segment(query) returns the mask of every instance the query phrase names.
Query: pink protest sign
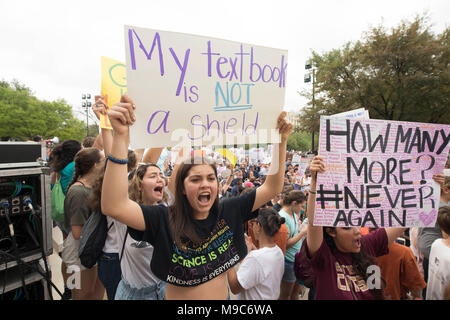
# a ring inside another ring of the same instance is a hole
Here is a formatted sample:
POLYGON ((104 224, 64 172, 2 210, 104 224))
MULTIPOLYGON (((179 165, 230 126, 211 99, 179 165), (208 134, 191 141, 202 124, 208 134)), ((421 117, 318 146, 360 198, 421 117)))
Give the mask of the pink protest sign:
POLYGON ((319 154, 324 160, 327 170, 324 174, 318 174, 317 184, 316 207, 314 225, 330 226, 401 227, 432 227, 435 223, 439 206, 440 186, 431 177, 443 172, 449 151, 450 125, 377 120, 361 120, 327 117, 321 117, 319 145, 319 154))

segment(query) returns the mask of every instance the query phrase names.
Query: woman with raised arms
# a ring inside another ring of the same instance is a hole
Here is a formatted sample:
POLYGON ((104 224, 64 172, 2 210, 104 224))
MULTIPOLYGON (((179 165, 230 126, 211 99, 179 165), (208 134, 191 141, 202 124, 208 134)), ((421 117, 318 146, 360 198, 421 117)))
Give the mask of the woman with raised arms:
POLYGON ((326 170, 325 164, 320 156, 316 156, 310 164, 310 168, 312 175, 307 207, 307 214, 309 222, 307 237, 307 255, 311 260, 311 265, 315 278, 314 286, 316 291, 315 300, 344 300, 348 299, 363 300, 384 299, 382 285, 381 272, 376 272, 377 265, 375 257, 387 254, 389 251, 388 246, 404 233, 405 228, 395 228, 379 229, 364 236, 361 235, 360 227, 325 227, 314 225, 314 219, 316 196, 316 184, 317 174, 326 170))
POLYGON ((114 142, 107 166, 102 191, 102 212, 129 226, 129 233, 136 241, 146 241, 155 246, 150 270, 160 279, 166 282, 165 299, 228 299, 229 295, 226 275, 229 269, 241 261, 247 253, 243 229, 243 223, 255 217, 258 209, 281 192, 283 185, 284 167, 287 140, 293 126, 285 120, 286 113, 282 112, 277 121, 277 127, 281 136, 280 144, 275 145, 270 174, 263 185, 259 188, 242 196, 219 201, 217 176, 215 166, 204 159, 189 159, 181 164, 173 177, 175 181, 174 204, 169 207, 159 205, 149 206, 141 205, 129 199, 128 193, 126 161, 129 138, 129 127, 135 120, 133 101, 127 96, 122 96, 121 102, 113 106, 108 113, 114 132, 114 142))

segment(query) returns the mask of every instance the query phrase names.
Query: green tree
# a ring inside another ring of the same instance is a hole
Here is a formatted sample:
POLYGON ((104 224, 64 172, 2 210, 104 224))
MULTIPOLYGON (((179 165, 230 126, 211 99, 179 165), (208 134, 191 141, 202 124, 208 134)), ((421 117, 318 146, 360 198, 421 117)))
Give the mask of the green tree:
POLYGON ((10 84, 4 81, 0 81, 0 137, 9 137, 16 140, 26 140, 30 139, 34 136, 39 135, 45 139, 57 136, 61 141, 69 139, 81 140, 85 134, 85 123, 73 117, 71 106, 63 99, 51 102, 38 100, 32 93, 31 90, 15 80, 10 84))
POLYGON ((449 42, 450 28, 437 35, 431 32, 427 17, 418 15, 412 22, 402 22, 399 26, 388 31, 382 25, 373 28, 364 34, 363 39, 354 43, 348 43, 340 49, 335 49, 323 54, 312 52, 312 60, 317 69, 315 83, 315 99, 313 108, 311 93, 304 91, 300 94, 311 100, 302 112, 304 123, 302 128, 310 133, 313 129, 317 132, 320 114, 328 115, 359 108, 368 108, 371 118, 378 119, 435 123, 450 123, 450 115, 448 111, 450 91, 448 62, 450 57, 449 42))
POLYGON ((303 131, 295 131, 288 137, 287 146, 287 150, 303 151, 307 151, 311 149, 311 134, 303 131))

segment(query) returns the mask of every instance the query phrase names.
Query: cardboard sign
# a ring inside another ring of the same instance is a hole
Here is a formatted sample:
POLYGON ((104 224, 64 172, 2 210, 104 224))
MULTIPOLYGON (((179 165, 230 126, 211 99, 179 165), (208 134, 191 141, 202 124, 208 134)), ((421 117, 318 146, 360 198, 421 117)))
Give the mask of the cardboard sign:
POLYGON ((369 111, 364 108, 361 108, 357 109, 349 111, 336 114, 329 116, 332 117, 340 117, 358 119, 370 119, 369 116, 369 111))
POLYGON ((275 124, 284 104, 287 68, 287 51, 206 37, 125 26, 125 36, 128 94, 136 104, 136 122, 130 129, 132 147, 147 146, 156 147, 181 145, 202 146, 267 143, 278 143, 280 138, 275 124))
POLYGON ((324 174, 318 174, 315 217, 314 224, 326 226, 401 227, 434 227, 439 206, 440 187, 431 177, 443 172, 449 149, 450 125, 376 120, 359 120, 329 117, 321 117, 320 124, 319 155, 323 157, 327 170, 324 174))
MULTIPOLYGON (((115 103, 119 102, 122 95, 126 93, 127 89, 126 78, 126 67, 124 63, 110 58, 105 57, 101 57, 101 94, 104 98, 105 102, 107 103, 108 107, 112 107, 115 103)), ((113 129, 110 123, 107 115, 105 116, 101 114, 100 117, 100 128, 113 129)))

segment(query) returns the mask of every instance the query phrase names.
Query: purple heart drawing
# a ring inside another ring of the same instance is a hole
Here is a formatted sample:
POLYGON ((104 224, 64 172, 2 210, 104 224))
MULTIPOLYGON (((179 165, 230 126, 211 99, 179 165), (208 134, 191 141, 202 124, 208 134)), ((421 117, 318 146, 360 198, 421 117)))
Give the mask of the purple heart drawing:
POLYGON ((433 210, 427 214, 425 212, 421 212, 419 215, 419 219, 423 222, 424 226, 427 226, 434 222, 436 218, 437 214, 437 210, 433 210))

